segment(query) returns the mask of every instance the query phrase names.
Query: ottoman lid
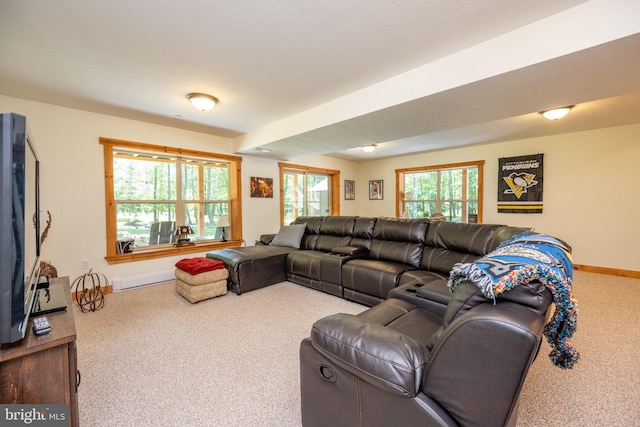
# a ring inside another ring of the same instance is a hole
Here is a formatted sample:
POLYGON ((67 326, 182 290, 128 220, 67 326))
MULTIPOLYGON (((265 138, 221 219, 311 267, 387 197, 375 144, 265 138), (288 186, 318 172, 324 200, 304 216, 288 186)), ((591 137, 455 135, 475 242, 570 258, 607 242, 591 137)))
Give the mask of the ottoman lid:
POLYGON ((192 275, 200 274, 201 273, 224 268, 224 264, 220 261, 202 257, 198 257, 194 258, 188 258, 178 261, 175 265, 175 267, 192 275))

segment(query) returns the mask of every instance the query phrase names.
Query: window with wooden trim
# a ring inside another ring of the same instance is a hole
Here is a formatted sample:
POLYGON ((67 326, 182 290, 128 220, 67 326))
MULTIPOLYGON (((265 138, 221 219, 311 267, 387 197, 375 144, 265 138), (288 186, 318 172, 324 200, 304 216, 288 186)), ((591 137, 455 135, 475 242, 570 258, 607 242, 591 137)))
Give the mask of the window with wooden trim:
POLYGON ((237 245, 242 241, 240 179, 240 157, 140 143, 101 138, 100 142, 104 147, 106 210, 107 208, 107 262, 112 263, 125 262, 206 250, 214 248, 237 245), (190 227, 189 243, 179 241, 177 230, 182 225, 190 227))
POLYGON ((289 224, 300 216, 316 216, 339 215, 340 209, 340 171, 336 170, 317 168, 293 164, 279 163, 280 172, 281 216, 281 224, 289 224))
POLYGON ((396 180, 398 188, 396 208, 397 216, 403 216, 413 218, 429 217, 434 214, 442 214, 446 220, 455 222, 472 223, 482 221, 482 204, 483 170, 484 160, 471 162, 421 167, 396 170, 396 180))

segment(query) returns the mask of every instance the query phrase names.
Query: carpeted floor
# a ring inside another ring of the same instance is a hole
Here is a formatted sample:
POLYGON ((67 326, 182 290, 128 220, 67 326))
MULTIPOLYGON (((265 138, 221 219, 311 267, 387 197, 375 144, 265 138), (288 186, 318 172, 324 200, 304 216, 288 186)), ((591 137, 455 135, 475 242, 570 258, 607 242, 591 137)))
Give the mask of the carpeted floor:
POLYGON ((572 341, 581 355, 581 359, 573 370, 561 370, 552 365, 547 356, 551 349, 545 339, 538 357, 530 369, 522 392, 518 426, 608 426, 640 426, 640 366, 637 359, 640 352, 640 280, 574 271, 574 294, 578 302, 578 329, 572 341))
MULTIPOLYGON (((80 420, 82 426, 279 426, 300 426, 300 407, 298 351, 300 341, 307 336, 314 321, 324 316, 338 312, 357 313, 368 308, 297 285, 285 282, 238 296, 232 293, 193 305, 175 293, 171 283, 108 295, 105 307, 94 313, 82 313, 74 306, 78 339, 78 365, 83 377, 79 390, 80 420)), ((549 348, 545 341, 538 358, 533 365, 522 393, 518 426, 627 426, 640 424, 640 369, 635 360, 640 344, 639 324, 640 280, 577 272, 574 276, 574 290, 579 306, 578 331, 573 341, 583 356, 575 370, 564 371, 552 365, 547 356, 549 348)))

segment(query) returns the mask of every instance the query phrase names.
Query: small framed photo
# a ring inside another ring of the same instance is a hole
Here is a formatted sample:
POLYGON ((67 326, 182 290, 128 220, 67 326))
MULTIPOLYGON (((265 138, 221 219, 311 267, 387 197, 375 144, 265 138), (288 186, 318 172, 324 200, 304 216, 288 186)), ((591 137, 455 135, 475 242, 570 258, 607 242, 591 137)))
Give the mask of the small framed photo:
POLYGON ((250 197, 267 198, 273 198, 273 178, 257 177, 250 177, 250 197))
POLYGON ((372 200, 383 200, 383 180, 370 180, 369 183, 369 199, 372 200))
POLYGON ((355 181, 353 180, 345 180, 344 183, 344 199, 347 200, 355 200, 355 181))

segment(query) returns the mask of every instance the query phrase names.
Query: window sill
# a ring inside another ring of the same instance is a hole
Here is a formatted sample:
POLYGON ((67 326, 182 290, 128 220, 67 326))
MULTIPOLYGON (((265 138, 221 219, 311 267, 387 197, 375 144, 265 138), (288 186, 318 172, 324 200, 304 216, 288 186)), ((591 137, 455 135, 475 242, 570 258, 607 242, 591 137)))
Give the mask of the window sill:
POLYGON ((189 246, 171 247, 154 250, 148 250, 137 252, 136 251, 129 253, 106 256, 105 258, 109 265, 132 262, 166 257, 192 253, 209 251, 217 249, 221 249, 231 247, 238 247, 242 245, 244 241, 240 240, 231 240, 223 243, 219 241, 218 242, 202 244, 197 244, 189 246))

